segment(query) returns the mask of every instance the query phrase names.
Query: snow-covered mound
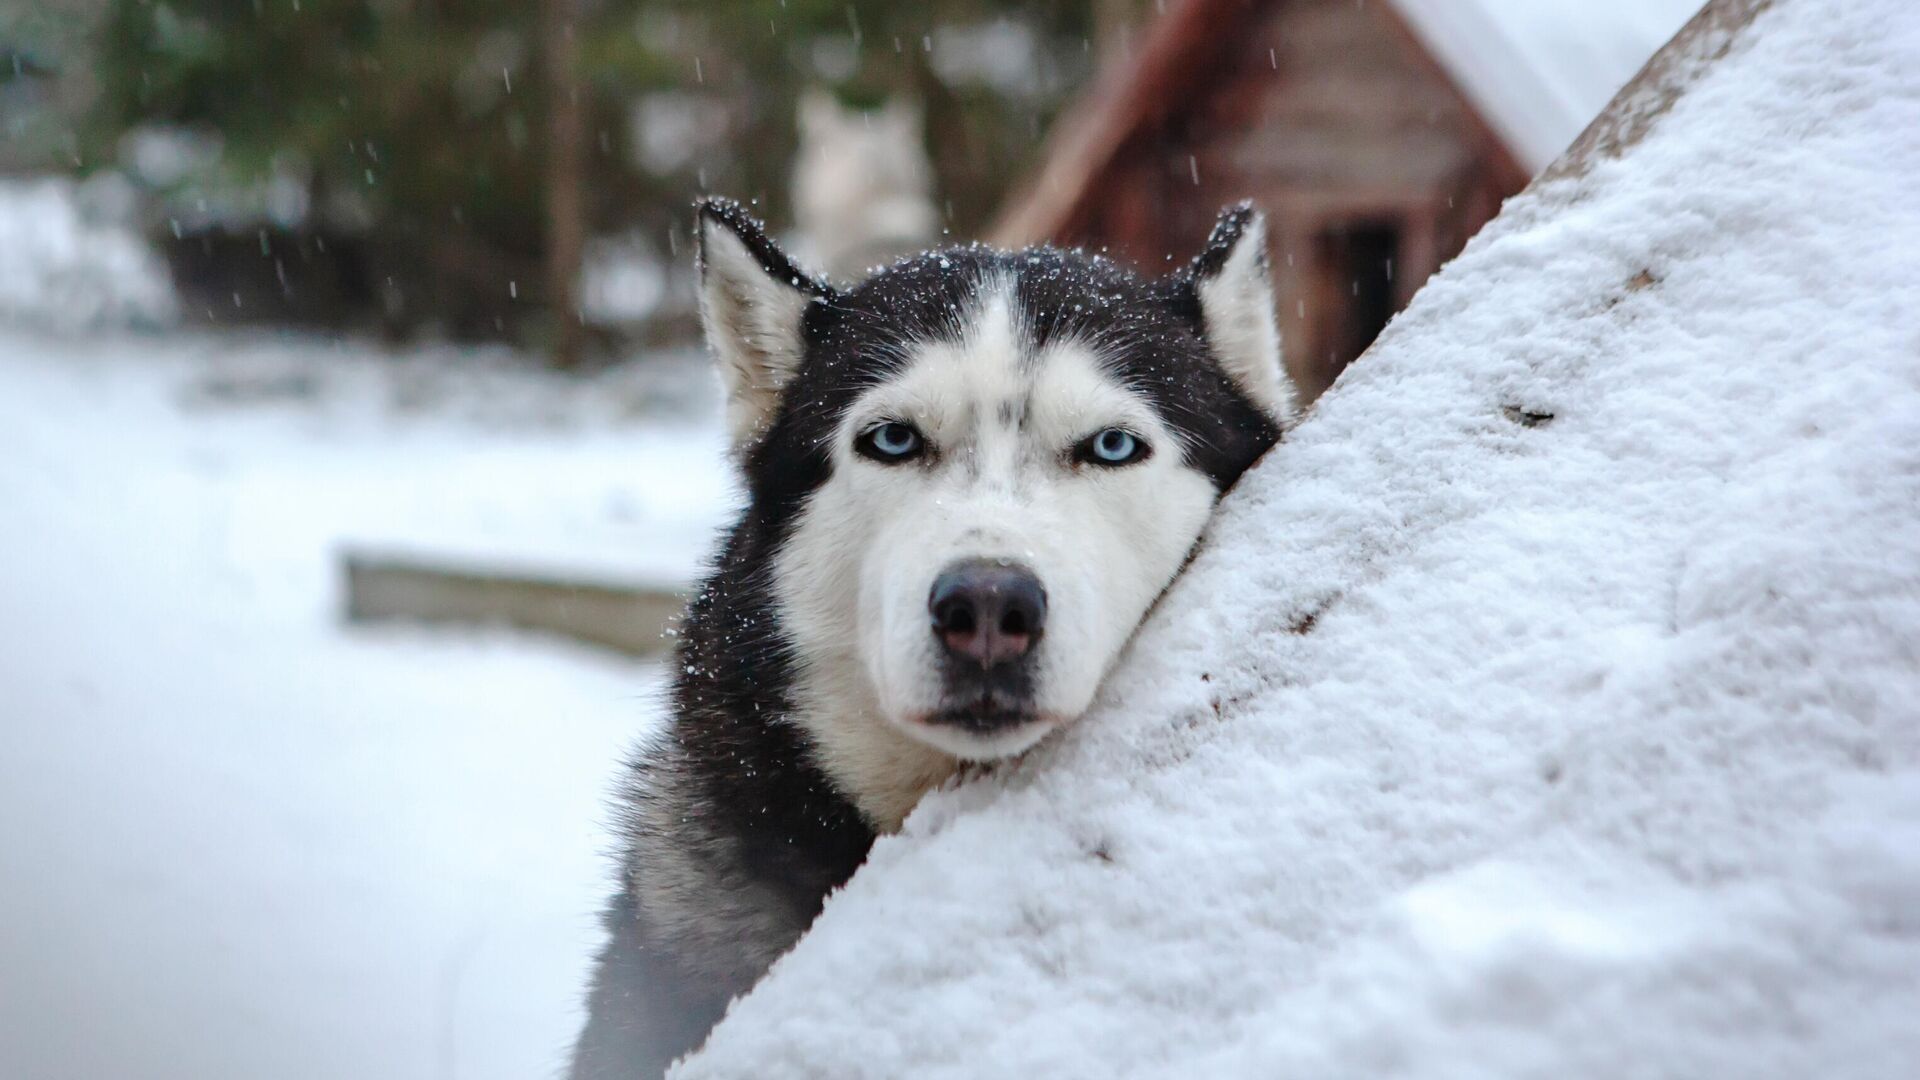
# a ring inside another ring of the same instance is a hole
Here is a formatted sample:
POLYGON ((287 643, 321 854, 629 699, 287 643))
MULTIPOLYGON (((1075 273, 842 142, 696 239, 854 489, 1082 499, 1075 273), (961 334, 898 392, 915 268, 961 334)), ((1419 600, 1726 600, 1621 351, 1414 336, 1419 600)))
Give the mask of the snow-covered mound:
POLYGON ((1231 498, 1204 552, 1150 620, 1092 716, 1009 774, 932 797, 828 906, 812 932, 728 1018, 681 1076, 1912 1076, 1920 1060, 1920 379, 1920 7, 1907 0, 1781 0, 1728 40, 1710 29, 1654 61, 1661 72, 1616 102, 1620 152, 1552 171, 1449 268, 1231 498))
POLYGON ((116 223, 92 220, 83 210, 79 187, 63 179, 0 181, 0 320, 65 330, 109 326, 151 326, 169 324, 177 314, 176 302, 165 265, 134 231, 116 223))

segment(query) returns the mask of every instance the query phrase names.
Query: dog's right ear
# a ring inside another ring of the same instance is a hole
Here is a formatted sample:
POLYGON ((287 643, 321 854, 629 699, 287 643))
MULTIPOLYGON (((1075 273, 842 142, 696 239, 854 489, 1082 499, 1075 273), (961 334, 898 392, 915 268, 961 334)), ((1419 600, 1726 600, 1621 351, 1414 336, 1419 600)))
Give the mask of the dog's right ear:
POLYGON ((1222 211, 1205 248, 1184 273, 1200 310, 1203 330, 1216 359, 1241 392, 1280 426, 1289 426, 1295 412, 1295 390, 1282 362, 1281 342, 1267 260, 1267 235, 1264 216, 1248 201, 1222 211))
POLYGON ((832 288, 795 264, 766 234, 764 226, 733 201, 714 198, 697 204, 698 269, 701 313, 707 339, 715 355, 725 389, 728 427, 735 450, 744 449, 772 423, 783 389, 797 373, 804 357, 803 322, 807 304, 832 297, 832 288))

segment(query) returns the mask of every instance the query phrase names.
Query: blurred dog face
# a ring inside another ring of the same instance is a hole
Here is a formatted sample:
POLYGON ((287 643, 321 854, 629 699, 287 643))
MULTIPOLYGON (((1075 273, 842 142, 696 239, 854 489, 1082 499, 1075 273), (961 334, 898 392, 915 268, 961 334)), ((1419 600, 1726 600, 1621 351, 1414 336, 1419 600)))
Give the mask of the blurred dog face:
POLYGON ((730 431, 752 500, 748 520, 764 530, 782 637, 800 672, 794 717, 822 745, 829 772, 872 772, 904 737, 957 759, 982 760, 1017 753, 1081 714, 1147 609, 1184 563, 1221 492, 1276 439, 1292 404, 1281 366, 1260 218, 1246 206, 1224 214, 1201 258, 1173 278, 1145 280, 1104 259, 1047 249, 1008 254, 975 247, 933 253, 897 264, 843 291, 802 273, 737 206, 709 202, 700 211, 703 317, 727 390, 730 431))

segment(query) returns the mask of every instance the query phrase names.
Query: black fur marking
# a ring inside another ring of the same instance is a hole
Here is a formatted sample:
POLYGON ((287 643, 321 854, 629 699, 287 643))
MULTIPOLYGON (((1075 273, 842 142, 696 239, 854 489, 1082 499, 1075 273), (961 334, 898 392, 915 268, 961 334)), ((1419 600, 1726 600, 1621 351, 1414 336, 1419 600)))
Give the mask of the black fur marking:
POLYGON ((1222 492, 1281 435, 1275 423, 1243 394, 1213 359, 1205 338, 1201 307, 1191 275, 1145 280, 1108 260, 1048 248, 1008 257, 1022 264, 1015 292, 1036 348, 1057 338, 1074 337, 1093 347, 1110 373, 1146 398, 1180 436, 1186 462, 1209 477, 1222 492))
POLYGON ((703 987, 651 940, 643 917, 630 893, 622 890, 603 914, 602 921, 609 933, 609 942, 598 958, 595 978, 588 1002, 589 1022, 577 1043, 569 1075, 572 1080, 622 1080, 663 1075, 675 1057, 698 1044, 725 1009, 727 999, 716 987, 703 987))
MULTIPOLYGON (((1193 281, 1203 280, 1217 275, 1256 217, 1258 212, 1251 201, 1244 201, 1221 212, 1201 253, 1193 259, 1186 271, 1186 276, 1193 281)), ((1264 268, 1266 261, 1264 246, 1256 255, 1264 268)))
MULTIPOLYGON (((985 280, 1011 280, 1032 351, 1069 335, 1093 347, 1110 373, 1147 398, 1178 434, 1185 459, 1223 491, 1281 435, 1274 423, 1236 388, 1208 351, 1194 281, 1219 267, 1252 213, 1246 207, 1225 215, 1208 250, 1185 273, 1147 280, 1104 258, 1046 248, 1011 254, 976 246, 945 250, 898 262, 858 286, 839 293, 795 265, 738 204, 708 199, 697 214, 739 237, 764 269, 817 297, 802 317, 803 363, 784 389, 772 424, 742 460, 750 506, 731 530, 681 629, 670 728, 632 763, 623 889, 606 914, 613 936, 597 968, 589 1022, 576 1050, 573 1078, 656 1075, 674 1058, 697 1045, 730 998, 751 984, 712 976, 719 964, 681 954, 642 907, 633 885, 648 850, 698 844, 716 869, 779 897, 779 921, 798 935, 865 857, 875 836, 871 825, 824 772, 792 717, 798 661, 779 620, 769 574, 810 497, 832 474, 831 444, 845 411, 862 392, 899 371, 921 342, 957 341, 985 280), (685 807, 684 833, 649 833, 641 810, 648 805, 685 807), (663 784, 680 800, 661 804, 663 784)), ((942 720, 985 731, 1024 721, 1018 686, 989 686, 942 720)))
MULTIPOLYGON (((765 226, 736 201, 710 196, 695 203, 698 224, 711 223, 726 229, 741 240, 765 272, 813 296, 830 296, 833 290, 826 282, 800 267, 767 236, 765 226)), ((707 265, 703 229, 697 226, 694 234, 700 239, 695 256, 703 276, 707 265)))

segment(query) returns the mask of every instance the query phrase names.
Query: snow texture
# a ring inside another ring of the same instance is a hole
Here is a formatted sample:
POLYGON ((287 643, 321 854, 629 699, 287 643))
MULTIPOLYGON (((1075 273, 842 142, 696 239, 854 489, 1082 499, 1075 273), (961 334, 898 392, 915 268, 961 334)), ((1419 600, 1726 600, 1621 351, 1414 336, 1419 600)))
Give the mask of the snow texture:
MULTIPOLYGON (((89 216, 81 188, 64 179, 0 180, 0 302, 0 323, 15 322, 67 330, 103 326, 158 326, 170 323, 176 316, 176 302, 165 266, 138 235, 113 221, 101 221, 89 216)), ((102 198, 100 204, 126 201, 102 198)))
POLYGON ((811 932, 729 1016, 679 1076, 1556 1076, 1912 1077, 1920 1066, 1920 397, 1920 7, 1907 0, 1784 0, 1761 15, 1624 156, 1554 174, 1511 204, 1229 499, 1201 555, 1152 616, 1091 716, 1012 770, 931 796, 829 904, 811 932))
POLYGON ((608 792, 628 746, 657 717, 660 671, 514 635, 342 631, 334 560, 342 543, 397 543, 497 557, 523 551, 570 568, 604 563, 609 573, 692 563, 708 545, 730 497, 709 373, 701 362, 699 408, 669 399, 668 387, 611 376, 575 384, 467 350, 427 349, 404 355, 262 335, 61 336, 0 326, 0 901, 0 1078, 520 1078, 559 1075, 583 1018, 582 996, 611 878, 608 792), (694 412, 703 422, 633 424, 631 410, 694 412))

